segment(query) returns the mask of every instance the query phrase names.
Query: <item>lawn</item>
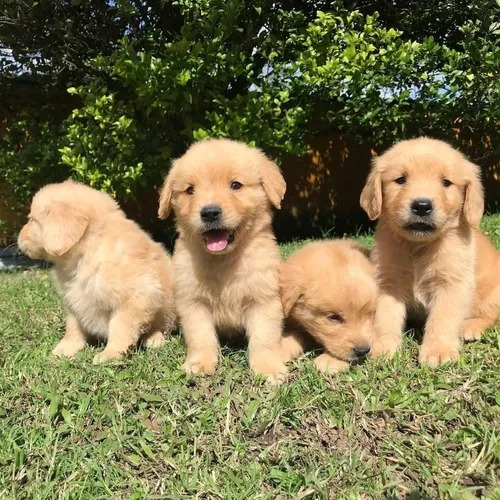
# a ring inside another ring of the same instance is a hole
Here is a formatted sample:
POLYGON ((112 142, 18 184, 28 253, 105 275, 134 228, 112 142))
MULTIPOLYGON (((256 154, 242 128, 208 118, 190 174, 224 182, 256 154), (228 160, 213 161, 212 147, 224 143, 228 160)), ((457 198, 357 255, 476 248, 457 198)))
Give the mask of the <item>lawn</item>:
MULTIPOLYGON (((95 349, 90 347, 72 360, 57 360, 48 355, 63 332, 63 311, 48 274, 42 271, 0 274, 0 362, 0 498, 134 498, 210 498, 233 499, 266 498, 473 498, 480 495, 499 499, 500 411, 500 328, 488 332, 480 343, 466 345, 459 363, 433 370, 417 365, 417 342, 407 335, 402 353, 392 361, 371 360, 337 376, 318 375, 309 355, 298 360, 291 366, 289 381, 275 389, 250 375, 244 350, 223 349, 224 358, 214 378, 202 379, 187 378, 180 368, 186 349, 176 334, 159 351, 140 351, 114 365, 92 366, 95 349)), ((500 215, 485 217, 484 228, 500 249, 500 215)), ((282 247, 286 255, 299 243, 282 247)))

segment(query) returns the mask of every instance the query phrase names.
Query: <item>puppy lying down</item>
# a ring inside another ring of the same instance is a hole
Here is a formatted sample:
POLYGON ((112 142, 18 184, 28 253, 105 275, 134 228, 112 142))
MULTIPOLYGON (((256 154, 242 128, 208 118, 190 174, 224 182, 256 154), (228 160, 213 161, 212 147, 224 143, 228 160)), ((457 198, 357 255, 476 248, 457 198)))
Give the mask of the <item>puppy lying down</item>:
POLYGON ((279 353, 283 316, 279 295, 279 275, 280 254, 272 229, 272 206, 279 208, 286 189, 286 184, 277 166, 260 151, 237 142, 226 140, 207 140, 195 144, 179 159, 174 162, 165 182, 160 199, 159 216, 164 219, 173 208, 179 236, 176 242, 173 260, 175 272, 175 296, 184 338, 187 346, 187 357, 183 366, 186 372, 196 374, 211 374, 215 372, 219 354, 218 336, 239 337, 246 335, 248 342, 249 364, 254 373, 266 375, 270 382, 280 382, 286 370, 279 353))
POLYGON ((307 348, 318 344, 324 348, 324 352, 314 360, 316 365, 322 372, 335 372, 346 370, 351 362, 364 357, 370 352, 377 295, 377 288, 375 270, 368 258, 368 250, 351 241, 344 240, 309 243, 292 255, 287 262, 282 264, 280 274, 280 292, 286 318, 286 328, 281 347, 283 359, 287 361, 299 355, 307 348))
POLYGON ((54 263, 52 273, 66 309, 66 334, 53 351, 54 355, 71 357, 84 348, 88 340, 93 337, 107 342, 105 349, 94 357, 94 364, 122 356, 141 339, 147 347, 159 346, 175 325, 175 318, 170 259, 166 252, 122 212, 110 196, 73 181, 66 182, 44 186, 34 197, 27 223, 21 230, 18 240, 20 249, 31 258, 45 259, 54 263))

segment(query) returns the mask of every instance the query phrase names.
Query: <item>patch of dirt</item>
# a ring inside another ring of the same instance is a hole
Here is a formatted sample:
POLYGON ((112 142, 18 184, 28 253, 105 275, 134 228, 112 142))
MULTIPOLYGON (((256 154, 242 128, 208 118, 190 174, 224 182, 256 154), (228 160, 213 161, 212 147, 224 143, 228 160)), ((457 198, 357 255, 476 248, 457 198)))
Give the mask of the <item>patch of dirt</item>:
POLYGON ((296 445, 329 453, 345 453, 354 448, 358 447, 356 439, 350 438, 345 430, 334 426, 324 419, 319 412, 308 415, 303 421, 301 426, 297 428, 287 427, 278 422, 264 430, 263 432, 254 436, 255 441, 264 446, 272 446, 284 442, 292 443, 296 445))

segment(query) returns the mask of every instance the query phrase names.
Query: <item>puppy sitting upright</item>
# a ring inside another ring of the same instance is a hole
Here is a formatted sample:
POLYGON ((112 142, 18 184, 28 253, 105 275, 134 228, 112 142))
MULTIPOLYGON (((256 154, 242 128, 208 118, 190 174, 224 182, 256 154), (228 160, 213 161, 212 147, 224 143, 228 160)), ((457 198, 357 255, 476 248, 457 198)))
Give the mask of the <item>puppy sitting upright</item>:
POLYGON ((21 230, 18 240, 20 249, 30 257, 54 262, 53 275, 66 309, 66 334, 53 351, 54 355, 71 357, 84 348, 90 337, 107 341, 105 349, 94 357, 94 364, 122 356, 141 339, 149 347, 159 346, 175 325, 175 318, 170 259, 160 244, 155 243, 133 222, 129 220, 110 196, 73 181, 66 182, 44 186, 33 198, 28 222, 21 230))
POLYGON ((373 167, 361 196, 361 204, 372 220, 379 218, 376 234, 376 245, 373 256, 378 269, 381 290, 376 314, 376 338, 372 350, 374 356, 385 354, 391 357, 401 345, 401 335, 406 316, 427 319, 419 357, 420 361, 433 366, 458 359, 461 337, 466 340, 478 339, 484 329, 494 325, 500 311, 500 257, 491 244, 478 229, 483 212, 483 194, 479 169, 446 143, 426 138, 401 141, 374 161, 373 167))
POLYGON ((187 345, 187 357, 183 366, 187 373, 210 374, 215 372, 219 353, 218 334, 228 337, 247 333, 250 368, 257 374, 264 374, 273 382, 279 381, 287 370, 279 355, 283 315, 279 294, 278 269, 281 256, 271 228, 272 215, 271 205, 279 209, 285 192, 286 184, 277 166, 260 151, 230 140, 207 140, 195 144, 179 159, 174 162, 165 182, 160 198, 159 218, 166 218, 173 207, 175 214, 179 237, 176 243, 173 260, 175 272, 175 295, 184 337, 187 345))
POLYGON ((377 297, 377 286, 374 266, 369 262, 367 250, 353 242, 344 240, 309 243, 295 253, 281 266, 280 277, 280 291, 285 313, 287 327, 282 340, 282 353, 284 360, 288 360, 302 353, 305 348, 318 344, 326 351, 315 359, 315 363, 319 370, 325 372, 336 372, 348 369, 349 363, 362 358, 370 352, 377 297))

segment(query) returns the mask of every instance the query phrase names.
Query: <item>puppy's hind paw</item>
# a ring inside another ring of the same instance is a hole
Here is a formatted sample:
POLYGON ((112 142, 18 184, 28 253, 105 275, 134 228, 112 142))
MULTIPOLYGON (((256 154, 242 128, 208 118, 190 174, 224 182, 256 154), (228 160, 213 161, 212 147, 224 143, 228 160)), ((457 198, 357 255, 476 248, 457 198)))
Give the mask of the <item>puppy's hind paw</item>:
POLYGON ((163 333, 159 331, 155 332, 154 332, 146 337, 143 341, 144 346, 149 349, 150 348, 158 348, 162 346, 165 342, 165 337, 163 333))
POLYGON ((305 348, 305 344, 301 337, 298 336, 298 334, 290 334, 282 337, 280 345, 280 352, 281 358, 285 363, 299 356, 304 352, 305 348))
POLYGON ((258 357, 254 358, 250 361, 250 366, 255 375, 264 375, 269 383, 273 385, 277 385, 284 382, 287 371, 286 365, 284 364, 279 355, 271 355, 267 356, 263 355, 259 355, 258 357))
POLYGON ((327 373, 337 373, 349 369, 350 365, 348 362, 338 359, 333 357, 327 353, 324 353, 315 358, 314 362, 317 368, 320 372, 327 373))
POLYGON ((431 367, 435 367, 442 364, 459 360, 460 354, 459 347, 453 344, 438 342, 424 342, 420 348, 419 357, 419 361, 421 364, 425 364, 431 367))
POLYGON ((57 357, 72 357, 74 356, 85 347, 86 343, 85 341, 77 341, 62 339, 56 346, 53 350, 52 354, 57 357))
POLYGON ((95 355, 93 359, 93 364, 95 365, 104 363, 108 361, 115 360, 123 358, 124 354, 118 351, 111 350, 107 350, 106 347, 103 351, 95 355))
POLYGON ((465 342, 471 342, 475 341, 480 340, 482 335, 484 322, 477 319, 470 319, 465 322, 462 338, 465 342))
POLYGON ((464 342, 472 342, 480 340, 482 336, 482 331, 475 331, 471 329, 472 330, 467 330, 463 332, 462 338, 464 342))
POLYGON ((183 364, 182 367, 187 374, 200 375, 211 375, 215 373, 218 362, 218 353, 210 351, 201 351, 194 354, 188 354, 186 360, 183 364))
POLYGON ((373 342, 369 353, 369 357, 373 358, 380 357, 384 357, 388 359, 392 359, 399 349, 400 345, 400 342, 394 340, 378 339, 373 342))

